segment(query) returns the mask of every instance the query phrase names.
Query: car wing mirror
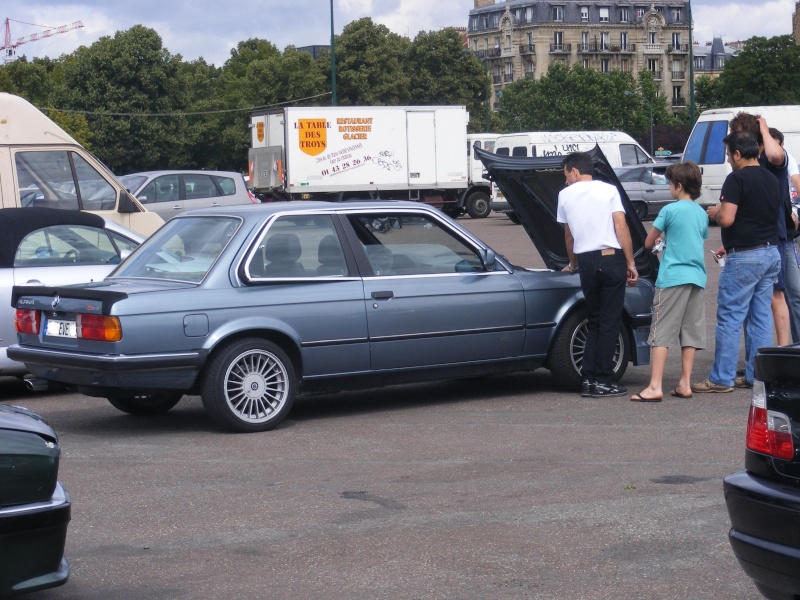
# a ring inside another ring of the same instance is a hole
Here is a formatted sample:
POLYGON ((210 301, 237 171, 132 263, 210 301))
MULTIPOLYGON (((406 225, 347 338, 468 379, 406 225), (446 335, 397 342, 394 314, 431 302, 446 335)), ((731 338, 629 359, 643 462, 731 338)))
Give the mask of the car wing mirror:
POLYGON ((496 266, 496 254, 494 250, 488 248, 479 250, 480 257, 485 269, 488 271, 494 271, 496 266))

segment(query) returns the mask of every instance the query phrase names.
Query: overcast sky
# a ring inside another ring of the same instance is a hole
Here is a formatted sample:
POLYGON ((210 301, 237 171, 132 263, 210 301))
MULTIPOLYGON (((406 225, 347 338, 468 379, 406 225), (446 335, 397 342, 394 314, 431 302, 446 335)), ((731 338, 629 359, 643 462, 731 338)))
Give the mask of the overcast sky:
MULTIPOLYGON (((90 45, 99 38, 140 24, 158 31, 167 50, 190 61, 202 57, 208 62, 220 66, 229 58, 231 49, 240 41, 251 38, 267 39, 282 50, 288 45, 301 46, 330 43, 330 0, 241 0, 217 2, 180 0, 113 0, 78 2, 67 0, 3 0, 1 19, 10 18, 12 41, 45 30, 32 25, 55 27, 81 21, 85 27, 19 46, 16 55, 25 55, 29 58, 47 56, 54 58, 73 51, 81 45, 90 45)), ((333 0, 335 33, 339 34, 344 26, 354 20, 367 16, 397 33, 412 38, 420 31, 435 30, 448 26, 467 26, 469 10, 475 6, 472 0, 333 0)), ((795 0, 769 0, 758 5, 741 1, 695 0, 692 4, 696 41, 705 42, 718 35, 726 42, 746 39, 755 35, 766 37, 791 33, 792 14, 795 8, 795 0)))

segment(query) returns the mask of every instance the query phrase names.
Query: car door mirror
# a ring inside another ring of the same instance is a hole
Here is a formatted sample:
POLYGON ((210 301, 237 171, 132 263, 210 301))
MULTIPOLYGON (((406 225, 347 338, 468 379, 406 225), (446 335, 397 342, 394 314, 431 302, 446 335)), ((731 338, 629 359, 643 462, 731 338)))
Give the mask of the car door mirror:
POLYGON ((496 254, 494 250, 486 248, 488 249, 482 249, 479 251, 480 257, 484 267, 488 271, 494 271, 496 266, 496 254))

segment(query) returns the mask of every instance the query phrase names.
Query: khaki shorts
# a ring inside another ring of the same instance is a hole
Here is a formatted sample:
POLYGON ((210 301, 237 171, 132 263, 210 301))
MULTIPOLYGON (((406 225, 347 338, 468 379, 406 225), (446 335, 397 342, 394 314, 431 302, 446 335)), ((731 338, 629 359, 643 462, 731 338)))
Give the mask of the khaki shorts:
POLYGON ((704 289, 695 285, 688 284, 673 287, 661 288, 656 287, 653 303, 653 315, 648 343, 652 346, 663 347, 693 347, 702 350, 706 345, 706 327, 704 297, 704 289))

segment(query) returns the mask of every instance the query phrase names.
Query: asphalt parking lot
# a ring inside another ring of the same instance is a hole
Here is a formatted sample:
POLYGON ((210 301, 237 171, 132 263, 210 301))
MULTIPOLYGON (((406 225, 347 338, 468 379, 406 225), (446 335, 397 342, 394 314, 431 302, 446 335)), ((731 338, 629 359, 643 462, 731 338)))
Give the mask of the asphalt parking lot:
MULTIPOLYGON (((249 435, 221 433, 208 419, 198 397, 186 398, 166 415, 140 419, 120 413, 103 400, 62 393, 30 394, 14 380, 2 380, 4 402, 23 405, 43 415, 60 435, 63 452, 60 476, 73 497, 73 515, 66 546, 73 573, 65 586, 37 594, 39 599, 329 598, 746 599, 761 598, 735 561, 727 540, 728 521, 722 493, 722 476, 742 467, 749 390, 681 400, 669 397, 659 404, 635 404, 625 398, 584 399, 556 388, 548 371, 502 377, 487 377, 298 399, 291 415, 275 431, 249 435)), ((519 265, 542 266, 534 248, 521 227, 498 215, 481 220, 458 220, 519 265)), ((717 267, 710 263, 707 300, 709 342, 713 344, 717 267)), ((635 393, 649 381, 648 367, 630 367, 622 382, 635 393)), ((694 379, 705 379, 713 358, 711 349, 698 353, 694 379)), ((665 389, 678 380, 679 362, 676 354, 668 360, 665 389)), ((713 227, 707 248, 716 248, 720 231, 713 227)))

